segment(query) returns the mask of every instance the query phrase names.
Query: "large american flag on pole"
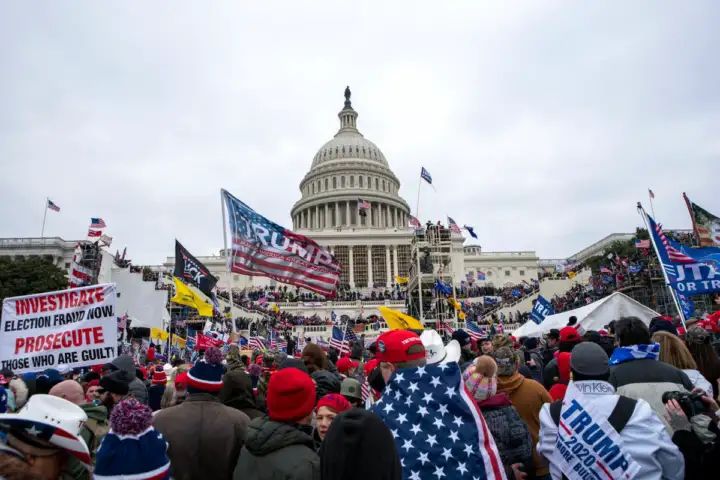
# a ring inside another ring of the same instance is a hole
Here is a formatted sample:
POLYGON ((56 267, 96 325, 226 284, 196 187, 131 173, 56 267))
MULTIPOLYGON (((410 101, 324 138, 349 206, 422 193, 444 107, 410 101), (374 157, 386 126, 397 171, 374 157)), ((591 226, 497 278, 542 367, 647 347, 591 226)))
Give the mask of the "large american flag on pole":
POLYGON ((403 469, 403 478, 409 480, 432 479, 465 479, 502 480, 506 479, 502 461, 493 438, 479 409, 465 388, 458 363, 444 364, 396 370, 384 390, 381 398, 372 409, 383 421, 393 434, 403 469))
POLYGON ((311 239, 293 232, 265 218, 225 190, 220 191, 228 213, 227 223, 232 247, 228 260, 231 272, 253 276, 255 275, 268 277, 280 282, 304 288, 328 297, 335 295, 340 275, 340 265, 330 253, 311 239))

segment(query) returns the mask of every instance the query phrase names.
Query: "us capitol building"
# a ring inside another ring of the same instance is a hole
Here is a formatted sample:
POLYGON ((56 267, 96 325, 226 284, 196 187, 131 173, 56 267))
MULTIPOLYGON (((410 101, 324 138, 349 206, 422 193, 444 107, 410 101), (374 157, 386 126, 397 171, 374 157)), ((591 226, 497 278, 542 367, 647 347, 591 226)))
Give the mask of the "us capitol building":
MULTIPOLYGON (((411 213, 409 205, 399 194, 400 182, 380 148, 361 133, 357 125, 358 114, 351 104, 350 90, 346 87, 344 106, 338 114, 340 127, 334 137, 324 144, 313 157, 310 169, 299 183, 300 197, 290 211, 294 231, 310 237, 330 250, 342 265, 341 286, 359 289, 392 287, 396 276, 407 276, 411 260, 411 243, 415 230, 408 226, 411 213), (360 200, 370 203, 370 208, 362 211, 358 207, 360 200)), ((477 272, 484 272, 486 280, 475 280, 476 285, 492 284, 499 287, 537 279, 544 262, 532 251, 483 252, 479 245, 463 245, 465 238, 454 234, 452 240, 452 277, 456 285, 470 277, 477 279, 477 272)), ((55 237, 0 239, 0 255, 21 256, 45 255, 62 268, 69 268, 76 241, 66 241, 55 237)), ((250 277, 227 273, 225 257, 221 255, 205 256, 196 255, 219 279, 218 286, 222 288, 274 285, 275 281, 262 277, 250 277)), ((174 258, 169 256, 164 263, 152 268, 167 271, 172 269, 174 258)))

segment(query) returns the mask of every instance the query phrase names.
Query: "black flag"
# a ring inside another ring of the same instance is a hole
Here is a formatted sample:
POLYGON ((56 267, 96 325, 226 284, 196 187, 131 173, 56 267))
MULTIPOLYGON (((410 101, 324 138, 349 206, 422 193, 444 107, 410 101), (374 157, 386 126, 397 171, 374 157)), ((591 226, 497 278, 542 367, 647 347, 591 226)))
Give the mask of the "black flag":
POLYGON ((212 298, 211 291, 216 284, 218 279, 212 275, 206 267, 191 254, 176 240, 175 253, 175 266, 174 275, 192 284, 209 297, 212 298))

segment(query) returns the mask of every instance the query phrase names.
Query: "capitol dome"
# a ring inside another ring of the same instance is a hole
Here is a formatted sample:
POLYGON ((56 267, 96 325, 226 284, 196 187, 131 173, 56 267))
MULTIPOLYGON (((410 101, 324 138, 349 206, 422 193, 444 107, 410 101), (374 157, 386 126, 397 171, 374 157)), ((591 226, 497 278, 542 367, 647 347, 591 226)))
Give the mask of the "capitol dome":
POLYGON ((291 213, 295 230, 339 230, 344 228, 361 229, 389 229, 406 228, 409 212, 408 204, 398 195, 400 182, 391 169, 383 153, 375 144, 364 137, 357 128, 358 113, 353 109, 350 99, 351 91, 346 87, 344 108, 339 112, 340 128, 333 138, 322 146, 314 156, 310 170, 300 183, 301 198, 294 206, 291 213))

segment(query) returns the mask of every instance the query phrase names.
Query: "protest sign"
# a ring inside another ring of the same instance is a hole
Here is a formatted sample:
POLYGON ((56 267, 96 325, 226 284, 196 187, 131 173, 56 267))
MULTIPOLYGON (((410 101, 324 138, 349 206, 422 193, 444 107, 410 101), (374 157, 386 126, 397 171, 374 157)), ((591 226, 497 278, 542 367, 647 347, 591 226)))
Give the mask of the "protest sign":
MULTIPOLYGON (((576 383, 571 383, 564 398, 561 412, 553 463, 559 466, 565 476, 571 480, 589 479, 606 480, 632 479, 640 470, 639 464, 625 451, 623 441, 618 432, 611 426, 606 417, 602 416, 589 402, 584 401, 584 395, 576 383)), ((593 382, 599 388, 612 388, 609 384, 602 382, 593 382)), ((580 385, 582 389, 588 385, 580 385)))
POLYGON ((64 365, 71 367, 79 367, 109 362, 117 356, 117 319, 115 311, 116 284, 102 284, 65 290, 4 299, 0 328, 0 363, 3 368, 8 368, 17 373, 39 371, 64 365))

